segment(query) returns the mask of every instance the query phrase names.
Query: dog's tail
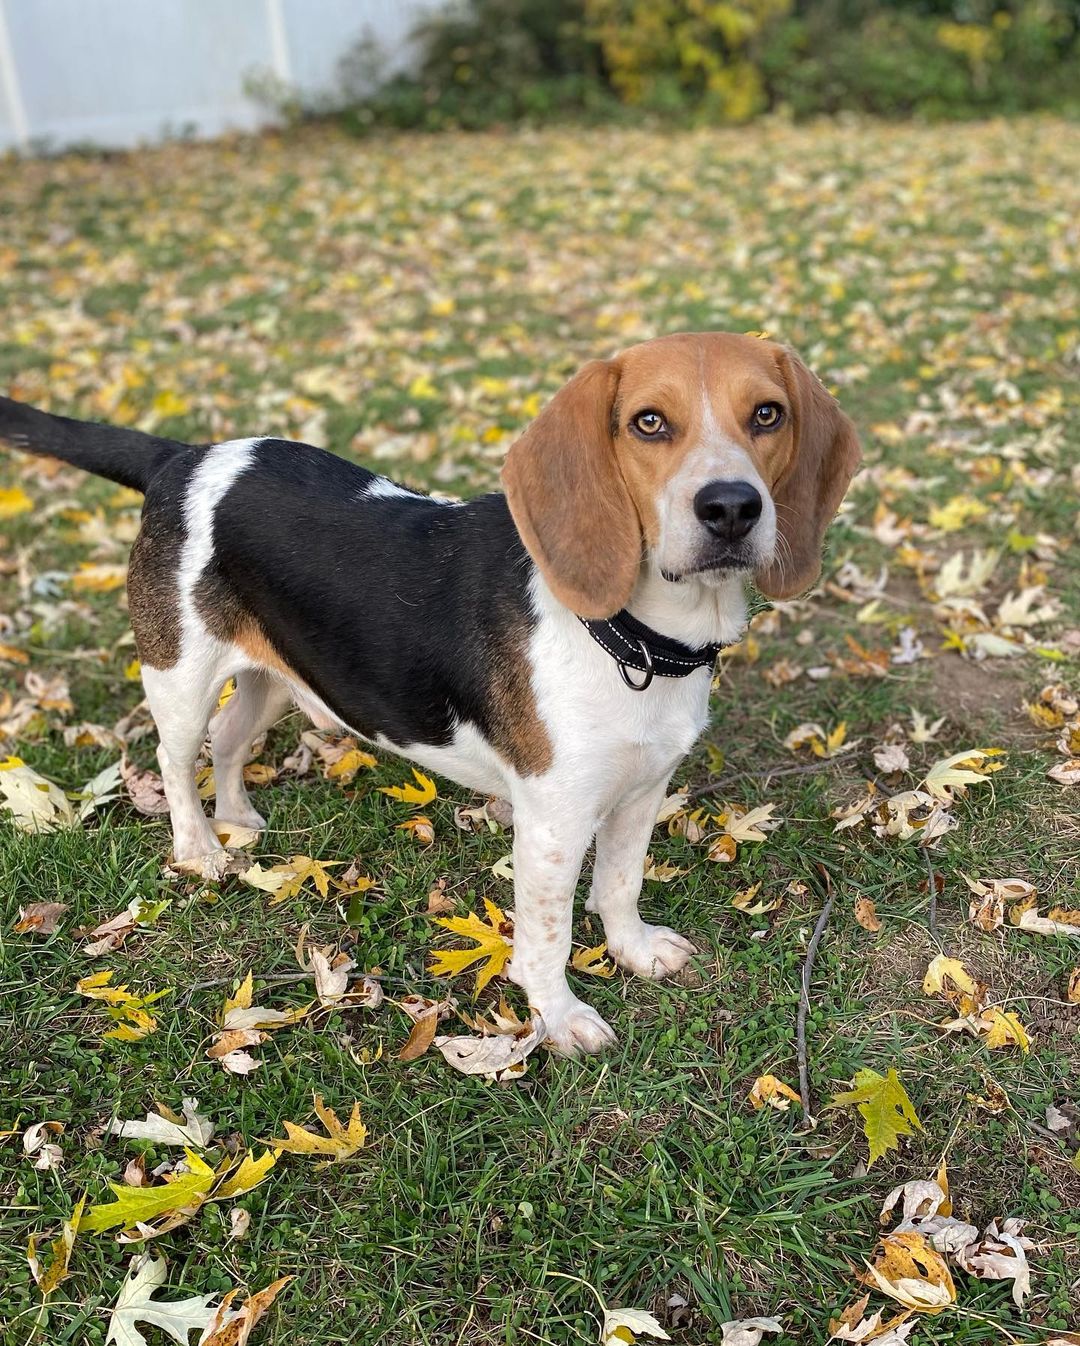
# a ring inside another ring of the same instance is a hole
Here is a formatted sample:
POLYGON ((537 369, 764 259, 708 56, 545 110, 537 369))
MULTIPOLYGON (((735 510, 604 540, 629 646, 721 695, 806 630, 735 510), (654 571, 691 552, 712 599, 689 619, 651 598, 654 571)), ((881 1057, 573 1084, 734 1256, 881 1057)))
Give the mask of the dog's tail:
POLYGON ((191 446, 135 430, 82 421, 48 413, 0 395, 0 440, 19 450, 56 458, 89 472, 142 492, 162 465, 177 452, 191 446))

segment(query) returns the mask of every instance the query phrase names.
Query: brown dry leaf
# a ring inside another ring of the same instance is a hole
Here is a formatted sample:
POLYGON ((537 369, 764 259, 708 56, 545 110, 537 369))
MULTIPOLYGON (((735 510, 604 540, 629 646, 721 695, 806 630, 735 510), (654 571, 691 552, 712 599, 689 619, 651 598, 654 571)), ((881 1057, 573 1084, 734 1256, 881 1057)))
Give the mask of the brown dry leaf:
POLYGON ((415 1019, 407 1042, 399 1053, 398 1059, 404 1062, 410 1062, 425 1054, 434 1040, 439 1020, 439 1007, 437 1002, 433 1002, 429 1013, 415 1019))
POLYGON ((1059 907, 1051 908, 1046 918, 1038 914, 1035 896, 1032 894, 1014 906, 1009 913, 1010 922, 1021 929, 1045 935, 1080 938, 1080 912, 1059 907))
POLYGON ((1025 1221, 1013 1218, 1004 1220, 999 1228, 997 1220, 990 1224, 979 1241, 970 1243, 954 1252, 956 1263, 969 1273, 980 1279, 992 1280, 1009 1279, 1013 1281, 1012 1296, 1017 1307, 1023 1309, 1025 1296, 1031 1291, 1030 1274, 1026 1253, 1037 1245, 1022 1235, 1025 1221))
MULTIPOLYGON (((279 1279, 247 1299, 238 1311, 230 1308, 237 1292, 231 1289, 225 1296, 199 1339, 198 1346, 246 1346, 255 1327, 267 1312, 282 1289, 295 1278, 290 1275, 279 1279)), ((233 1237, 243 1237, 238 1233, 233 1237)))
POLYGON ((205 1051, 208 1058, 220 1060, 243 1048, 259 1045, 268 1039, 269 1035, 261 1030, 249 1029, 234 1029, 218 1034, 212 1046, 205 1051))
POLYGON ((434 826, 429 816, 422 814, 418 814, 413 817, 397 825, 395 830, 407 832, 418 845, 425 847, 432 845, 435 839, 434 826))
POLYGON ((20 907, 18 919, 12 928, 15 933, 49 935, 56 931, 60 918, 69 908, 69 904, 61 902, 42 902, 20 907))
POLYGON ((1054 766, 1047 771, 1047 776, 1059 784, 1070 786, 1080 784, 1080 757, 1072 757, 1067 760, 1054 766))
POLYGON ((436 1036, 434 1045, 453 1068, 467 1075, 479 1075, 498 1083, 520 1078, 527 1071, 527 1057, 545 1040, 547 1031, 542 1018, 534 1015, 517 1034, 505 1033, 478 1037, 462 1036, 436 1036))
POLYGON ((129 799, 137 811, 146 816, 166 816, 169 812, 169 805, 165 796, 162 778, 158 773, 136 767, 125 752, 121 758, 120 767, 121 777, 129 799))
POLYGON ((877 1310, 869 1316, 864 1316, 870 1298, 868 1293, 847 1307, 838 1319, 831 1319, 829 1324, 830 1340, 835 1340, 871 1344, 875 1346, 905 1346, 908 1337, 917 1323, 910 1315, 911 1310, 905 1310, 886 1322, 882 1321, 884 1310, 877 1310))
POLYGON ((426 912, 430 915, 440 915, 455 909, 455 902, 446 892, 448 881, 445 877, 440 877, 428 892, 427 897, 426 912))
POLYGON ((756 1078, 748 1094, 750 1103, 756 1111, 768 1106, 778 1111, 787 1111, 792 1103, 801 1104, 800 1096, 788 1085, 773 1075, 767 1074, 756 1078))
POLYGON ((1080 1004, 1080 965, 1072 970, 1069 979, 1066 992, 1066 998, 1069 1003, 1074 1004, 1080 1004))
POLYGON ((866 930, 873 933, 879 932, 882 928, 882 923, 877 914, 876 905, 873 900, 861 895, 856 898, 854 906, 854 913, 857 923, 866 930))
POLYGON ((914 1230, 885 1235, 872 1263, 867 1263, 867 1271, 861 1278, 865 1284, 875 1287, 907 1308, 915 1311, 936 1314, 956 1302, 956 1289, 944 1258, 925 1239, 922 1235, 914 1230))

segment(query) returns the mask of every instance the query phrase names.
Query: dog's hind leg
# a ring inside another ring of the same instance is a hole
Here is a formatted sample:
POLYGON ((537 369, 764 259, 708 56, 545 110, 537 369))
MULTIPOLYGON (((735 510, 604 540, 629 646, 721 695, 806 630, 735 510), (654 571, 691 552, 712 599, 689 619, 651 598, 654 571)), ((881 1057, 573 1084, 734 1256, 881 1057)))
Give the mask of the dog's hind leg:
POLYGON ((143 666, 142 676, 148 702, 159 734, 158 758, 170 811, 173 836, 173 858, 179 862, 206 858, 206 877, 212 877, 224 860, 225 852, 204 813, 195 782, 195 764, 206 735, 208 722, 229 669, 223 666, 220 651, 206 650, 192 651, 167 670, 143 666))
POLYGON ((276 675, 249 668, 236 674, 236 691, 209 723, 216 792, 215 818, 258 829, 265 827, 265 821, 252 805, 244 784, 243 774, 254 740, 286 712, 293 701, 288 688, 276 675))

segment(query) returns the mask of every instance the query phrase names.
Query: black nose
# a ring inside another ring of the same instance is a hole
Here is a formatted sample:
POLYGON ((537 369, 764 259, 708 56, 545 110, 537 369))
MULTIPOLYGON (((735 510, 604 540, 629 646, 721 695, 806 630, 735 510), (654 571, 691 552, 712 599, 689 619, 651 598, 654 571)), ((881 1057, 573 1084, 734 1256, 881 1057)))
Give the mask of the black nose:
POLYGON ((758 490, 748 482, 740 480, 710 482, 696 493, 693 504, 695 514, 712 534, 722 541, 735 542, 745 538, 762 514, 762 499, 758 490))

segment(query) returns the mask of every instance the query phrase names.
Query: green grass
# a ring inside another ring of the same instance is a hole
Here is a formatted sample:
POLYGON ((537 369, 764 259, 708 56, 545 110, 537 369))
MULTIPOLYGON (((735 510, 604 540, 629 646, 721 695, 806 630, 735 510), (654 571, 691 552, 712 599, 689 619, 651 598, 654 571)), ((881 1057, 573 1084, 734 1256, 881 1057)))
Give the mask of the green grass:
MULTIPOLYGON (((164 1238, 170 1297, 297 1276, 255 1339, 284 1346, 594 1342, 595 1286, 607 1303, 653 1308, 682 1293, 694 1313, 675 1341, 718 1343, 722 1320, 758 1313, 784 1317, 787 1342, 823 1342, 876 1238, 883 1193, 948 1156, 957 1213, 977 1223, 1017 1214, 1043 1242, 1026 1311, 1015 1310, 1005 1285, 958 1276, 961 1310, 919 1322, 915 1343, 1037 1342, 1077 1322, 1080 1178, 1065 1148, 1039 1133, 1047 1103, 1080 1102, 1079 1011, 1061 1004, 1078 945, 1011 930, 983 936, 968 926, 964 873, 1035 881, 1041 906, 1078 906, 1076 794, 1045 780, 1054 750, 1021 705, 1051 679, 1080 687, 1076 658, 974 662, 949 649, 917 575, 869 532, 879 505, 914 523, 913 546, 938 558, 1015 533, 1057 540, 1006 548, 981 604, 1040 580, 1063 609, 1035 634, 1051 646, 1080 621, 1076 520, 1080 163, 1067 127, 1035 120, 947 129, 822 127, 672 135, 633 131, 410 139, 360 144, 321 133, 119 157, 8 165, 0 185, 0 373, 12 394, 67 413, 151 425, 200 440, 261 431, 308 436, 418 485, 463 493, 491 486, 510 438, 581 359, 681 327, 767 329, 801 347, 861 426, 869 466, 831 537, 827 578, 850 558, 868 574, 891 565, 881 626, 832 592, 771 619, 720 673, 708 741, 726 758, 716 802, 775 803, 785 825, 726 867, 658 827, 652 853, 686 871, 670 884, 646 883, 643 910, 690 935, 704 952, 675 984, 575 978, 621 1039, 608 1057, 572 1063, 538 1054, 521 1084, 501 1088, 454 1075, 436 1055, 399 1063, 408 1024, 394 1008, 323 1015, 273 1035, 250 1079, 229 1077, 203 1055, 233 979, 292 972, 299 929, 384 971, 390 995, 429 991, 427 890, 444 876, 461 912, 511 892, 491 871, 510 839, 458 832, 451 811, 467 794, 440 780, 435 846, 422 851, 395 829, 405 812, 375 789, 404 777, 388 756, 345 791, 316 775, 256 792, 270 825, 258 854, 359 860, 378 882, 348 926, 342 904, 307 893, 278 906, 234 880, 215 894, 161 875, 168 828, 117 803, 81 831, 30 837, 0 819, 0 1127, 63 1120, 64 1169, 37 1173, 14 1138, 0 1146, 0 1317, 4 1343, 102 1343, 130 1250, 87 1235, 44 1316, 22 1252, 31 1233, 54 1235, 82 1191, 101 1202, 138 1145, 99 1138, 104 1123, 194 1094, 220 1130, 253 1144, 310 1117, 313 1091, 341 1112, 361 1100, 370 1143, 353 1161, 325 1170, 288 1156, 242 1204, 253 1216, 246 1240, 230 1242, 223 1208, 164 1238), (912 748, 912 774, 964 746, 1007 747, 1006 768, 956 806, 961 825, 933 855, 945 883, 932 939, 921 850, 862 831, 835 834, 829 813, 876 773, 869 750, 912 706, 947 719, 938 742, 912 748), (938 1033, 920 978, 938 946, 965 959, 1036 1035, 1029 1056, 938 1033), (926 1130, 861 1177, 865 1145, 851 1115, 820 1107, 858 1068, 899 1069, 926 1130), (796 1083, 795 1021, 805 944, 823 900, 817 863, 831 872, 838 897, 816 964, 808 1041, 818 1129, 804 1134, 798 1112, 754 1114, 745 1096, 766 1070, 796 1083), (104 1016, 73 990, 77 978, 106 965, 135 989, 171 987, 155 1034, 134 1045, 101 1042, 104 1016), (773 686, 762 676, 785 658, 807 668, 848 652, 843 637, 887 649, 906 618, 934 657, 876 679, 843 674, 773 686), (173 899, 161 921, 107 959, 88 961, 72 931, 112 916, 135 894, 173 899), (814 772, 771 775, 812 760, 783 749, 784 734, 801 721, 844 722, 861 747, 814 772), (59 933, 44 940, 10 932, 19 905, 53 899, 71 903, 59 933), (796 878, 809 886, 768 917, 742 917, 729 898, 758 879, 772 895, 796 878), (990 512, 956 533, 930 528, 929 510, 956 495, 975 496, 990 512), (972 1105, 991 1076, 1012 1104, 996 1118, 972 1105), (874 898, 884 929, 870 935, 852 917, 855 894, 874 898)), ((0 641, 28 651, 31 671, 69 678, 75 712, 3 747, 73 789, 115 756, 63 745, 62 723, 112 723, 138 701, 120 592, 84 595, 29 586, 43 573, 122 559, 125 547, 73 541, 62 508, 103 509, 110 533, 132 522, 134 506, 109 485, 5 455, 0 486, 22 485, 35 509, 6 521, 0 564, 0 641)), ((280 766, 303 726, 294 716, 274 729, 261 759, 280 766)), ((260 992, 269 1004, 299 1004, 306 988, 272 983, 260 992)), ((700 785, 710 773, 703 749, 675 778, 700 785)), ((21 695, 24 666, 0 662, 3 689, 21 695)), ((577 942, 601 938, 582 913, 577 942)))

